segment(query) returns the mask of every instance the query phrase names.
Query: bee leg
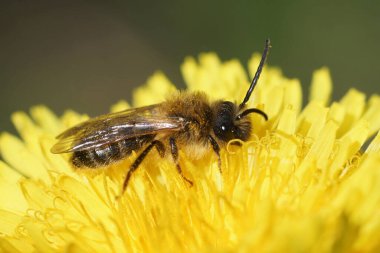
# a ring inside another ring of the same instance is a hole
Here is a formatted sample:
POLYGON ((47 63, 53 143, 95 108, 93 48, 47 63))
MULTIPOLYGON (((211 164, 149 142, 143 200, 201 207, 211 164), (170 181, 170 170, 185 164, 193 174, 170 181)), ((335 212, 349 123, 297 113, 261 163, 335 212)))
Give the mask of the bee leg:
POLYGON ((163 154, 163 150, 164 146, 163 143, 157 140, 155 140, 150 143, 136 159, 132 165, 131 166, 124 180, 123 187, 123 191, 124 193, 126 189, 129 181, 131 177, 133 172, 137 169, 146 156, 155 145, 160 155, 163 154))
POLYGON ((161 158, 163 158, 165 155, 165 147, 163 143, 161 141, 155 140, 156 145, 155 143, 155 145, 158 152, 161 158))
POLYGON ((193 182, 184 176, 181 168, 179 164, 178 157, 178 150, 177 146, 175 142, 175 139, 171 137, 169 140, 170 145, 171 149, 171 153, 174 161, 176 165, 177 170, 183 179, 191 185, 189 186, 193 186, 193 182))
POLYGON ((220 173, 222 174, 221 161, 220 152, 220 148, 218 144, 214 138, 210 135, 209 134, 208 138, 211 144, 213 149, 217 156, 218 160, 218 165, 220 173))

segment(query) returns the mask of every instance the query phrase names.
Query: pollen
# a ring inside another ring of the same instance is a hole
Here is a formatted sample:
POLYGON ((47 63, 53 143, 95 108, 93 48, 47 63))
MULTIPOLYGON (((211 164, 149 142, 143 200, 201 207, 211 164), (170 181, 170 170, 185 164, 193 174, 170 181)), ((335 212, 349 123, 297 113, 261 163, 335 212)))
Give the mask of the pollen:
MULTIPOLYGON (((161 158, 157 152, 152 152, 136 171, 125 192, 121 194, 124 177, 130 165, 138 157, 135 153, 120 162, 96 171, 76 171, 70 164, 70 156, 53 154, 49 151, 55 142, 55 135, 89 117, 69 110, 59 117, 43 105, 32 107, 29 113, 17 112, 12 115, 12 120, 18 132, 18 136, 3 132, 0 137, 0 248, 2 252, 304 252, 380 252, 380 169, 380 95, 367 96, 353 87, 338 101, 331 101, 332 79, 326 66, 312 74, 311 91, 306 106, 302 109, 302 93, 300 80, 285 77, 279 68, 265 66, 258 84, 247 106, 261 109, 267 113, 270 120, 266 121, 259 115, 252 115, 253 134, 247 142, 233 140, 221 150, 222 174, 218 167, 218 162, 213 152, 198 160, 193 160, 180 150, 180 163, 185 175, 195 183, 191 187, 181 178, 171 160, 161 158)), ((248 71, 236 60, 222 62, 215 53, 204 53, 197 59, 188 56, 180 68, 189 91, 202 90, 213 99, 242 100, 259 63, 260 55, 254 54, 248 63, 248 71)), ((122 100, 110 108, 114 112, 133 107, 159 103, 177 89, 162 72, 157 72, 143 85, 134 92, 132 105, 122 100)))

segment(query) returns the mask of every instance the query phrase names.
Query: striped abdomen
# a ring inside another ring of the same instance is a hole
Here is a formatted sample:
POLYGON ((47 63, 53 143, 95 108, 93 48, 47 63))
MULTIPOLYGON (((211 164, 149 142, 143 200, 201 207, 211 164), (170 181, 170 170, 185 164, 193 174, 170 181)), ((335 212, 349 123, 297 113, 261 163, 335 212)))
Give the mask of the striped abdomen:
POLYGON ((98 148, 74 152, 71 159, 74 166, 79 168, 82 167, 95 168, 105 166, 122 159, 131 154, 132 151, 136 151, 140 149, 143 145, 152 140, 153 140, 154 136, 150 135, 145 136, 140 137, 127 139, 99 147, 98 148))

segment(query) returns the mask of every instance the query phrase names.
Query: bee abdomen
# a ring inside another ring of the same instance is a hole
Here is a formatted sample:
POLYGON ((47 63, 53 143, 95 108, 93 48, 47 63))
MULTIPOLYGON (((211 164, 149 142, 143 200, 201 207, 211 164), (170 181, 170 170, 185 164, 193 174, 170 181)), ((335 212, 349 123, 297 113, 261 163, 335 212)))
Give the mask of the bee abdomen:
POLYGON ((71 160, 74 166, 80 168, 82 167, 95 168, 106 166, 130 155, 132 151, 140 149, 144 144, 153 138, 153 136, 143 136, 145 137, 134 138, 121 140, 117 142, 106 145, 93 149, 78 151, 74 152, 71 160))
POLYGON ((95 168, 109 165, 109 164, 118 160, 122 158, 122 151, 117 143, 113 143, 108 145, 93 149, 74 152, 72 159, 72 162, 75 167, 84 167, 95 168))

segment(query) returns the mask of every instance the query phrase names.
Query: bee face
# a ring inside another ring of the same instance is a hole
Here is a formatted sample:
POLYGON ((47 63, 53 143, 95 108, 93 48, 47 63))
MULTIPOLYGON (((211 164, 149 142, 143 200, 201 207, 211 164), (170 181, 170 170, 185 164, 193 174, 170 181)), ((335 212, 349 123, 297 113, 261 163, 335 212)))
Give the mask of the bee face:
POLYGON ((215 108, 214 120, 213 127, 213 131, 215 135, 218 139, 222 141, 227 142, 233 139, 239 139, 244 141, 248 139, 250 135, 251 129, 251 124, 248 117, 238 117, 239 113, 239 110, 237 105, 231 102, 227 101, 221 101, 216 103, 215 108))

